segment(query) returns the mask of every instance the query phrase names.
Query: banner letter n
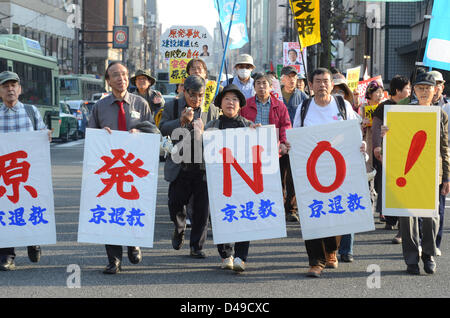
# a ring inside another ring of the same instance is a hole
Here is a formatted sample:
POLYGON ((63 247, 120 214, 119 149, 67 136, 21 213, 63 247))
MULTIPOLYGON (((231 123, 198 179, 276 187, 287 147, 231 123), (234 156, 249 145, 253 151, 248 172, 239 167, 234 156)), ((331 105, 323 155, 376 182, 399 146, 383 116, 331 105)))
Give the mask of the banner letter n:
POLYGON ((232 166, 251 189, 257 194, 261 193, 264 190, 262 173, 261 152, 265 149, 258 145, 252 147, 253 163, 253 180, 250 178, 237 162, 233 155, 231 150, 227 148, 223 148, 219 151, 223 157, 223 173, 224 177, 223 182, 223 195, 227 197, 232 197, 232 189, 231 166, 232 166))

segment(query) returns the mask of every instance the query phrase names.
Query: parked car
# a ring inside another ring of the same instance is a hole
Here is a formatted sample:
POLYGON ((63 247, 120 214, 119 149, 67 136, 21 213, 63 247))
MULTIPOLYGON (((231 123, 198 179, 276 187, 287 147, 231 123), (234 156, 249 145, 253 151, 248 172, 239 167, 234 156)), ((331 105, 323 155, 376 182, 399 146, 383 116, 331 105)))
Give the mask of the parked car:
POLYGON ((78 131, 78 137, 83 138, 84 138, 87 125, 88 125, 89 115, 89 111, 84 100, 68 100, 64 102, 69 106, 71 112, 77 119, 78 123, 77 127, 78 131))
POLYGON ((92 112, 92 109, 96 102, 94 101, 86 101, 85 104, 89 112, 89 117, 92 112))
POLYGON ((94 93, 92 96, 91 101, 95 102, 109 95, 111 93, 102 92, 104 93, 94 93))
POLYGON ((78 125, 77 118, 72 114, 70 110, 69 105, 64 102, 60 102, 60 121, 61 119, 60 128, 60 136, 61 140, 66 142, 67 141, 71 138, 72 138, 77 141, 78 137, 78 128, 77 130, 78 125))

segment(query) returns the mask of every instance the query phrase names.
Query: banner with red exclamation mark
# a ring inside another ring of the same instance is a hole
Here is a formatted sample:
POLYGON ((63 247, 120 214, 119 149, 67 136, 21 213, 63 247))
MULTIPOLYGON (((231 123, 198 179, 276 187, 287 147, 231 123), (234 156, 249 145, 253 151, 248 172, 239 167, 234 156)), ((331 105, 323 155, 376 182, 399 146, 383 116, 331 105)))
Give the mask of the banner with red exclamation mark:
POLYGON ((394 105, 385 107, 384 123, 389 129, 383 142, 383 187, 382 198, 384 215, 399 216, 411 216, 430 217, 437 216, 438 210, 439 168, 440 108, 424 106, 405 106, 394 105))

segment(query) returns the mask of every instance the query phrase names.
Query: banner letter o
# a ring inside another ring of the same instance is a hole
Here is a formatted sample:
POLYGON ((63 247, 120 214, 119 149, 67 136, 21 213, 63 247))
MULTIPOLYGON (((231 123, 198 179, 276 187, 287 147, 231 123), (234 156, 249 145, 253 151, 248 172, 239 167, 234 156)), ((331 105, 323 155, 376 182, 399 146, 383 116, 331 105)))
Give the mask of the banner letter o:
POLYGON ((307 162, 307 177, 309 181, 313 188, 319 192, 324 193, 329 193, 339 188, 342 184, 346 176, 346 167, 345 160, 341 153, 332 147, 328 141, 320 141, 317 145, 312 152, 307 162), (336 170, 336 176, 334 182, 328 186, 324 186, 319 182, 316 171, 316 165, 319 158, 327 150, 332 156, 335 162, 336 170))

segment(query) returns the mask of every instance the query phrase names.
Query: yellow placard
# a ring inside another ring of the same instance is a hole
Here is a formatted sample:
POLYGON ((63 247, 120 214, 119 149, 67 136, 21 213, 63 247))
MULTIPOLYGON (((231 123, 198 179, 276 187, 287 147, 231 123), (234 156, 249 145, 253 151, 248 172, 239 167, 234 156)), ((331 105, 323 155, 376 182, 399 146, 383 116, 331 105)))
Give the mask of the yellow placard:
POLYGON ((373 114, 377 108, 379 106, 377 105, 373 105, 371 106, 364 106, 364 118, 368 119, 370 120, 367 126, 370 127, 372 126, 373 118, 373 114))
POLYGON ((360 66, 357 67, 348 69, 347 70, 346 78, 347 80, 347 84, 353 93, 357 87, 359 82, 360 72, 360 66))
POLYGON ((215 94, 217 83, 216 81, 208 81, 208 82, 206 85, 205 94, 205 98, 202 110, 204 112, 208 112, 210 105, 213 101, 214 96, 215 94))
POLYGON ((321 42, 320 23, 320 0, 290 0, 290 6, 293 13, 294 18, 297 24, 299 40, 302 49, 304 48, 321 42))
POLYGON ((438 154, 437 135, 438 131, 437 126, 439 121, 437 120, 438 112, 386 112, 386 122, 389 130, 385 139, 385 184, 384 200, 386 209, 432 210, 436 209, 437 177, 437 158, 438 154), (410 148, 415 147, 420 147, 421 142, 424 144, 416 161, 412 160, 413 156, 410 152, 410 148), (408 165, 408 156, 411 158, 408 165), (422 141, 426 138, 425 142, 422 141))
POLYGON ((187 59, 180 58, 182 59, 170 59, 169 62, 169 83, 173 84, 177 84, 185 82, 184 81, 187 77, 186 67, 188 63, 191 59, 189 58, 185 58, 187 59))

